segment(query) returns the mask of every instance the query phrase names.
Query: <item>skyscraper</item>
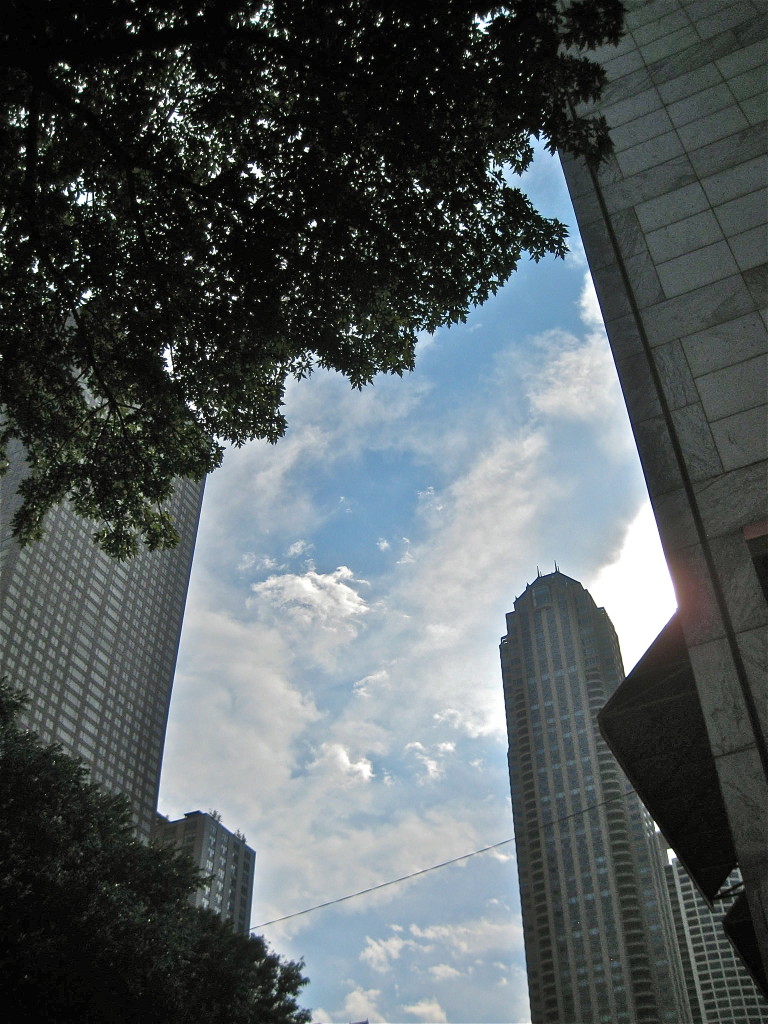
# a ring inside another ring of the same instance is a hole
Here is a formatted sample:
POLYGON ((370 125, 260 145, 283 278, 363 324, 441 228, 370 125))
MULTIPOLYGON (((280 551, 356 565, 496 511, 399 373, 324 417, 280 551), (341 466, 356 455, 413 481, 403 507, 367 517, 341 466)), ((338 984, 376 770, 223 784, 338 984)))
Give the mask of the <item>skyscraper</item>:
POLYGON ((255 851, 246 844, 245 837, 225 828, 216 814, 193 811, 174 821, 158 814, 154 836, 161 843, 174 846, 188 854, 205 876, 210 877, 210 881, 190 898, 190 902, 199 907, 211 909, 225 919, 231 921, 235 930, 244 934, 249 934, 255 867, 255 851))
POLYGON ((618 48, 606 47, 597 54, 608 80, 595 113, 605 116, 614 142, 614 155, 599 169, 565 157, 563 164, 678 601, 679 613, 630 675, 603 720, 609 742, 658 825, 705 897, 712 900, 737 865, 746 890, 729 914, 727 926, 768 992, 768 703, 766 663, 768 644, 768 330, 765 323, 768 238, 766 179, 766 10, 764 0, 625 0, 627 31, 618 48))
POLYGON ((509 766, 532 1022, 566 1024, 687 1022, 690 1016, 654 827, 597 730, 596 714, 624 676, 616 633, 604 609, 599 608, 581 584, 558 571, 536 579, 515 602, 500 649, 509 740, 509 766))
POLYGON ((0 674, 31 694, 31 703, 22 722, 46 742, 59 741, 68 753, 82 757, 91 769, 91 779, 130 798, 140 834, 148 837, 153 827, 167 717, 203 488, 202 484, 184 482, 177 487, 172 506, 181 540, 176 550, 160 552, 143 551, 129 563, 117 563, 101 552, 92 541, 93 528, 74 515, 66 503, 49 513, 44 540, 21 549, 12 538, 9 525, 18 502, 16 491, 25 469, 22 450, 16 445, 10 452, 10 469, 0 480, 0 674))
MULTIPOLYGON (((736 955, 722 928, 721 919, 736 897, 725 899, 714 913, 710 908, 677 858, 664 866, 679 944, 682 955, 694 1024, 768 1024, 768 1004, 736 955)), ((740 887, 740 875, 735 871, 728 881, 735 894, 740 887)))

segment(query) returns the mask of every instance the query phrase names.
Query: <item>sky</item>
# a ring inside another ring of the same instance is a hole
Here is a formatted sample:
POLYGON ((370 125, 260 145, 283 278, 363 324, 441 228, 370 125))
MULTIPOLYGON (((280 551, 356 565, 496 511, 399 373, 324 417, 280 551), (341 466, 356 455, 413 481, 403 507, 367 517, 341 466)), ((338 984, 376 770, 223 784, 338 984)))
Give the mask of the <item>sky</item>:
POLYGON ((584 584, 615 623, 628 671, 674 612, 675 603, 605 333, 558 161, 540 153, 523 185, 542 211, 570 225, 572 251, 565 261, 523 262, 507 285, 463 324, 420 341, 415 372, 404 379, 381 377, 359 394, 342 377, 322 372, 287 389, 288 434, 275 446, 256 443, 231 452, 207 484, 172 700, 159 810, 175 818, 191 810, 218 809, 227 828, 241 830, 258 853, 252 922, 281 956, 304 959, 309 982, 299 1001, 313 1010, 313 1022, 516 1024, 530 1021, 506 759, 506 736, 498 644, 515 599, 536 576, 559 569, 584 584), (356 898, 262 927, 272 921, 489 847, 496 848, 356 898))

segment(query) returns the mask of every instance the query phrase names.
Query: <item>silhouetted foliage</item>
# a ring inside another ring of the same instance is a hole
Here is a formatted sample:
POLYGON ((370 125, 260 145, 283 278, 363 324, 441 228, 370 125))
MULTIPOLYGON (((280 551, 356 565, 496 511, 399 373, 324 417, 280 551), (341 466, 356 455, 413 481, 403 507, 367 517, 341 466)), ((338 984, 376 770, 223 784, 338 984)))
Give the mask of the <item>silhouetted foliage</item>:
POLYGON ((18 727, 15 720, 24 698, 0 682, 0 987, 3 1021, 100 1024, 307 1024, 311 1014, 297 1007, 295 999, 304 983, 301 963, 285 962, 270 951, 263 939, 240 935, 211 911, 200 911, 188 904, 188 896, 200 885, 200 876, 190 859, 166 848, 141 843, 134 835, 128 802, 89 783, 82 763, 18 727))
POLYGON ((322 367, 338 370, 359 388, 380 372, 401 374, 412 368, 417 333, 460 321, 510 276, 525 251, 534 259, 566 253, 564 225, 541 216, 511 181, 531 164, 533 139, 598 161, 610 146, 604 121, 574 114, 575 105, 599 96, 605 73, 585 55, 590 48, 620 38, 621 0, 525 0, 496 4, 463 0, 275 0, 265 3, 242 0, 6 0, 0 30, 0 190, 2 241, 0 336, 0 404, 5 418, 0 443, 15 435, 25 443, 31 465, 14 531, 23 543, 40 537, 46 511, 68 496, 77 512, 98 522, 96 539, 111 555, 129 557, 141 539, 152 548, 175 543, 175 529, 164 508, 175 476, 200 478, 220 463, 223 442, 279 438, 287 427, 281 409, 286 380, 322 367))

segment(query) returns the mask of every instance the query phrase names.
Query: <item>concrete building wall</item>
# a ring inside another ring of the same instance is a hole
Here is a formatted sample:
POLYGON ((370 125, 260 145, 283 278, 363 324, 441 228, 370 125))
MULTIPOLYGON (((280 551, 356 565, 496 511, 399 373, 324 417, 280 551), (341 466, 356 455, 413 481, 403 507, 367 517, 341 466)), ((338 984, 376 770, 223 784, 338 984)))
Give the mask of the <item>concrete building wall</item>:
POLYGON ((768 959, 768 698, 766 692, 768 607, 756 567, 755 550, 768 524, 766 283, 768 244, 766 185, 766 4, 760 0, 628 0, 627 34, 618 48, 599 53, 610 80, 599 108, 611 126, 616 153, 598 173, 568 158, 563 163, 679 603, 680 615, 721 788, 764 960, 768 959))
POLYGON ((161 815, 157 816, 154 835, 157 841, 166 845, 173 845, 187 854, 210 881, 189 899, 192 904, 199 907, 210 909, 232 923, 234 930, 244 934, 249 934, 255 869, 255 851, 246 844, 245 837, 237 833, 232 833, 224 827, 215 815, 194 811, 175 821, 171 821, 161 815))
POLYGON ((92 780, 130 798, 140 833, 147 837, 153 828, 169 704, 202 495, 202 484, 182 483, 172 503, 181 539, 178 548, 163 553, 144 550, 130 562, 118 563, 102 553, 92 541, 93 526, 77 518, 66 504, 48 514, 45 539, 22 549, 12 538, 9 526, 17 504, 16 489, 24 473, 23 453, 18 445, 10 451, 10 471, 0 479, 0 674, 29 692, 32 700, 23 721, 46 742, 59 741, 68 753, 82 757, 90 768, 92 780))

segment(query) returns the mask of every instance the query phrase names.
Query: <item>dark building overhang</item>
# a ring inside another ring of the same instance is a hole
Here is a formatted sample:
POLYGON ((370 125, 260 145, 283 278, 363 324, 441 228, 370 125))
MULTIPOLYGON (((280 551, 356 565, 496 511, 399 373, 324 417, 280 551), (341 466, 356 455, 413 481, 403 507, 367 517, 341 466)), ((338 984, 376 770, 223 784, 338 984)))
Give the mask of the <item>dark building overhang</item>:
POLYGON ((710 904, 738 862, 685 641, 676 613, 598 715, 599 730, 674 852, 710 904))
POLYGON ((763 994, 768 998, 768 979, 762 960, 752 918, 745 893, 741 893, 725 915, 723 922, 725 932, 744 964, 763 994))

